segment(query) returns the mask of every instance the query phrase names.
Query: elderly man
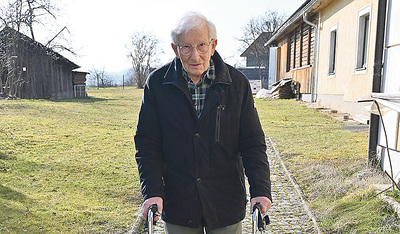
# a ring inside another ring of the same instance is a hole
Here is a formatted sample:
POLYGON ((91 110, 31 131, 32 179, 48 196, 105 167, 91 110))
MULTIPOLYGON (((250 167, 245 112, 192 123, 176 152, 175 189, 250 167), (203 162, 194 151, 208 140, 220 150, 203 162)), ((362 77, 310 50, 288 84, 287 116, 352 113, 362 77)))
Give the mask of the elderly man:
POLYGON ((180 234, 191 233, 241 233, 241 221, 245 216, 247 198, 246 200, 245 173, 250 185, 251 204, 260 203, 264 213, 271 207, 271 189, 269 165, 266 153, 265 139, 257 113, 248 79, 241 73, 225 63, 216 51, 217 37, 214 24, 201 14, 190 11, 182 17, 172 31, 172 48, 176 55, 175 60, 151 73, 146 83, 135 136, 136 154, 144 202, 142 207, 145 216, 150 205, 157 204, 165 224, 166 233, 180 234))

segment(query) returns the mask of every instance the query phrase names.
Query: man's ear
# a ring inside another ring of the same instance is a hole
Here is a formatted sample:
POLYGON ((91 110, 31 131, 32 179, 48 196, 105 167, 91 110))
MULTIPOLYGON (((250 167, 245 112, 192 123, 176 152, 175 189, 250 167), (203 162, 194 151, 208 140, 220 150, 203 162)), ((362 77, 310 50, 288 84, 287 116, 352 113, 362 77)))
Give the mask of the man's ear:
POLYGON ((173 43, 171 43, 171 46, 174 51, 175 54, 178 59, 180 59, 180 58, 177 46, 173 43))
POLYGON ((211 46, 212 54, 213 56, 216 49, 217 43, 217 39, 214 39, 212 45, 211 43, 212 48, 211 46))

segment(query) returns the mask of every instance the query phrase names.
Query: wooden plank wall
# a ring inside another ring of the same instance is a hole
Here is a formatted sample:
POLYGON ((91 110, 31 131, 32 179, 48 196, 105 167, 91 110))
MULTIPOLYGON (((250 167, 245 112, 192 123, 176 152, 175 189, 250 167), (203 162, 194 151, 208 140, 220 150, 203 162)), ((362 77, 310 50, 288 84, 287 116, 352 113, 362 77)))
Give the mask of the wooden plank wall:
POLYGON ((72 67, 61 59, 58 59, 41 48, 28 42, 22 42, 19 47, 18 56, 18 62, 17 69, 21 74, 22 77, 26 82, 22 84, 18 91, 18 97, 28 99, 62 99, 73 98, 73 88, 72 67), (22 71, 25 66, 26 71, 22 71))
POLYGON ((314 30, 310 25, 303 23, 294 30, 290 35, 290 53, 288 58, 290 62, 289 64, 288 71, 294 69, 303 67, 308 65, 312 65, 313 63, 312 59, 314 50, 314 30))
MULTIPOLYGON (((292 78, 299 82, 300 82, 300 93, 311 93, 312 66, 313 66, 314 43, 315 37, 315 31, 309 24, 303 23, 297 27, 290 33, 288 35, 287 39, 283 40, 279 43, 281 50, 280 49, 281 62, 276 64, 279 64, 280 71, 278 73, 277 78, 281 79, 284 78, 292 78), (286 57, 281 56, 286 50, 286 57)), ((315 19, 313 19, 313 20, 315 24, 315 19)))
POLYGON ((290 77, 299 82, 300 84, 300 92, 303 93, 311 93, 311 85, 312 67, 306 67, 306 68, 295 70, 290 71, 288 75, 288 77, 290 77))

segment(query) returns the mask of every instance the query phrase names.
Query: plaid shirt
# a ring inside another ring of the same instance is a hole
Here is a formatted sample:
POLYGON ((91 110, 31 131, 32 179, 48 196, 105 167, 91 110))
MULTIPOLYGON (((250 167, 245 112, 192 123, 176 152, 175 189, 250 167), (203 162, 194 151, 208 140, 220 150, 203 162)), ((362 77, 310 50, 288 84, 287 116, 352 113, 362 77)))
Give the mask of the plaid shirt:
POLYGON ((191 95, 193 104, 197 114, 197 117, 200 117, 202 111, 204 107, 205 98, 208 90, 211 85, 212 82, 215 78, 215 67, 213 62, 211 58, 209 67, 205 73, 204 74, 201 80, 196 84, 194 84, 192 80, 189 77, 186 71, 182 68, 182 72, 183 76, 187 82, 188 84, 189 91, 191 95))

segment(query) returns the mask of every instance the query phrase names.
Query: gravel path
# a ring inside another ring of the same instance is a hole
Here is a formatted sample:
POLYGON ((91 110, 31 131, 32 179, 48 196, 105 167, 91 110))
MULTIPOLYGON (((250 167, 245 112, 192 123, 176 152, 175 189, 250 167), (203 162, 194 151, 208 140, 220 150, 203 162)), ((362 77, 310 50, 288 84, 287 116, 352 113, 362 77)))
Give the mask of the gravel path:
MULTIPOLYGON (((305 206, 306 205, 304 201, 301 197, 301 192, 296 184, 291 178, 285 167, 278 151, 271 138, 267 138, 267 153, 269 158, 271 174, 273 204, 271 208, 268 212, 271 222, 267 227, 267 230, 263 233, 313 233, 315 229, 316 229, 315 233, 318 233, 318 228, 315 228, 312 221, 314 219, 305 206)), ((251 217, 246 217, 243 233, 251 233, 251 217)))

